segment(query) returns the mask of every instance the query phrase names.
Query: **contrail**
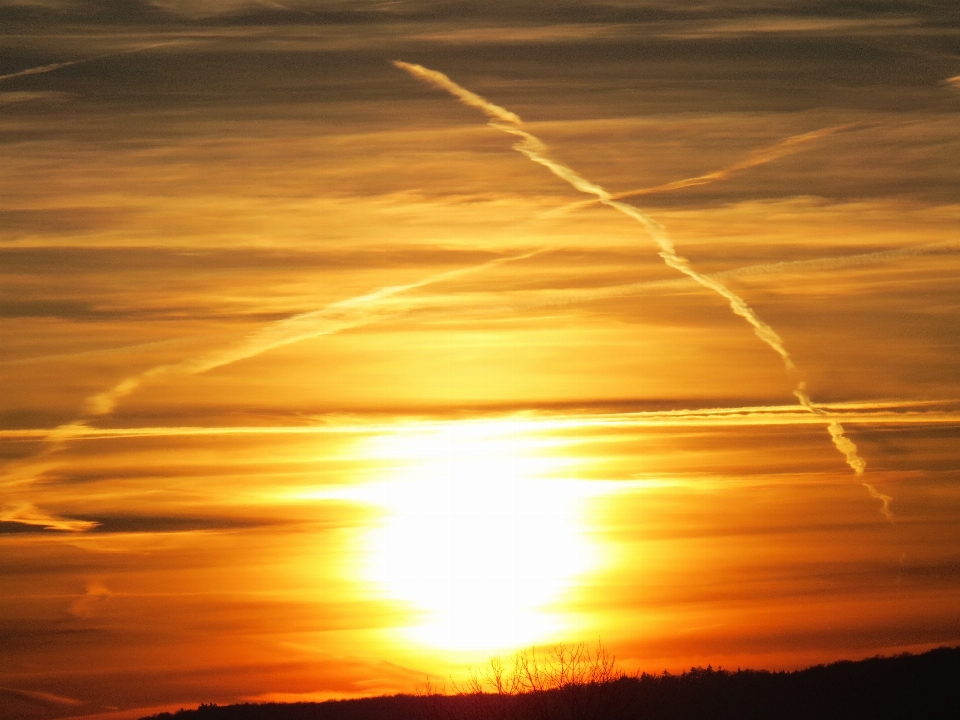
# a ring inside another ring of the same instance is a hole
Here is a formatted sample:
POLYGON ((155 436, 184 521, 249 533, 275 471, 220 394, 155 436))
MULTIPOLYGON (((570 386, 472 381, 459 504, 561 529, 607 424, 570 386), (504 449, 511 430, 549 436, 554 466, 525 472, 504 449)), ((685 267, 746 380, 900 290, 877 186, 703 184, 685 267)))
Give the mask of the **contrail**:
MULTIPOLYGON (((333 303, 317 310, 306 312, 272 323, 232 345, 175 363, 157 366, 123 379, 109 389, 86 399, 86 417, 55 427, 43 439, 44 447, 31 461, 6 472, 0 482, 1 488, 12 488, 31 484, 44 472, 57 464, 39 461, 61 449, 66 443, 89 434, 89 418, 110 414, 119 402, 149 380, 167 374, 198 374, 267 352, 272 349, 308 339, 332 334, 394 316, 404 309, 385 303, 388 299, 399 294, 509 262, 518 261, 543 253, 546 249, 538 249, 515 255, 498 258, 476 265, 443 272, 412 283, 383 287, 366 294, 333 303)), ((53 529, 80 532, 94 527, 97 523, 59 518, 48 514, 29 503, 6 505, 0 512, 0 519, 18 523, 40 525, 53 529)))
POLYGON ((853 127, 855 122, 840 125, 828 127, 789 137, 774 145, 752 151, 745 159, 727 167, 698 176, 671 182, 652 187, 621 192, 613 195, 616 200, 707 184, 721 180, 736 172, 768 163, 801 150, 801 146, 843 130, 853 127))
POLYGON ((183 41, 167 41, 169 42, 156 43, 138 47, 123 51, 98 55, 92 57, 49 64, 40 66, 2 75, 0 75, 0 81, 26 76, 51 72, 70 66, 91 62, 96 60, 138 52, 158 47, 176 44, 183 41))
MULTIPOLYGON (((601 186, 591 182, 569 167, 548 157, 544 143, 538 138, 521 127, 524 121, 515 114, 458 85, 444 74, 418 65, 394 60, 395 66, 426 82, 449 92, 466 104, 480 109, 491 119, 490 126, 522 139, 512 147, 533 161, 544 166, 555 175, 583 193, 595 196, 595 201, 612 208, 640 223, 660 249, 659 254, 666 264, 726 299, 735 314, 745 319, 753 328, 756 335, 780 356, 788 371, 797 371, 796 366, 778 334, 770 326, 763 322, 742 298, 714 277, 702 274, 692 268, 688 260, 676 253, 675 246, 665 227, 634 206, 622 202, 601 186)), ((828 429, 835 445, 858 476, 862 475, 867 463, 857 453, 856 445, 845 436, 842 425, 829 419, 828 429)), ((809 412, 829 418, 829 414, 814 405, 807 394, 805 385, 802 381, 795 392, 802 406, 809 412)), ((890 519, 888 498, 884 502, 882 512, 890 519)), ((868 490, 875 497, 881 494, 869 485, 868 490)))
POLYGON ((11 73, 0 75, 0 81, 19 77, 50 72, 66 67, 78 64, 92 61, 102 56, 97 56, 92 58, 54 63, 27 69, 11 73))
POLYGON ((694 270, 687 259, 677 254, 672 240, 663 226, 635 207, 615 200, 612 194, 600 186, 587 180, 574 170, 546 156, 546 147, 538 138, 520 127, 522 120, 516 115, 459 86, 443 74, 420 66, 394 60, 395 66, 454 95, 470 106, 478 107, 491 118, 491 125, 500 131, 520 137, 521 141, 514 145, 514 149, 546 168, 581 192, 595 196, 598 202, 613 208, 641 224, 660 249, 659 254, 666 264, 725 298, 733 311, 749 323, 760 338, 780 355, 786 367, 792 371, 796 368, 779 335, 758 317, 745 301, 716 279, 694 270))
POLYGON ((319 309, 295 315, 268 325, 230 346, 209 352, 174 364, 157 366, 138 374, 124 379, 108 390, 93 396, 87 400, 87 410, 90 415, 99 416, 111 413, 119 400, 133 392, 144 382, 160 375, 172 373, 194 375, 256 356, 273 349, 305 340, 335 333, 396 315, 399 311, 384 302, 393 296, 474 272, 479 272, 504 263, 522 260, 546 251, 539 249, 516 255, 494 259, 478 265, 448 271, 408 284, 383 287, 369 293, 333 303, 319 309))
POLYGON ((395 66, 408 72, 416 77, 450 93, 467 105, 479 109, 493 120, 519 125, 523 123, 521 118, 514 113, 490 102, 484 98, 460 86, 443 73, 426 68, 422 66, 401 61, 392 61, 395 66))
MULTIPOLYGON (((828 431, 835 446, 845 457, 847 462, 858 477, 863 475, 866 468, 866 463, 859 455, 855 444, 845 436, 844 429, 840 422, 830 416, 828 412, 813 403, 807 391, 805 382, 801 381, 795 390, 794 394, 802 406, 811 413, 825 417, 828 422, 828 431)), ((888 520, 892 520, 893 516, 890 507, 893 498, 878 491, 872 484, 862 480, 861 483, 872 497, 882 502, 881 512, 888 520)))
MULTIPOLYGON (((541 430, 581 427, 699 427, 802 426, 822 423, 823 411, 829 407, 831 420, 844 419, 867 425, 955 425, 960 423, 960 414, 955 401, 878 401, 845 402, 819 406, 814 414, 801 405, 759 405, 736 407, 713 407, 688 409, 580 412, 576 413, 543 411, 538 415, 508 416, 505 422, 541 430), (924 409, 936 405, 947 406, 941 409, 924 409)), ((351 417, 341 422, 328 422, 329 416, 316 424, 237 426, 178 426, 102 428, 85 426, 74 430, 71 440, 95 440, 167 437, 379 434, 396 431, 398 427, 439 427, 449 420, 405 420, 401 422, 363 422, 351 417)), ((0 439, 44 439, 52 433, 51 429, 0 429, 0 439)))
MULTIPOLYGON (((804 145, 857 125, 857 123, 848 123, 819 129, 801 134, 791 136, 771 146, 754 150, 744 159, 729 166, 700 175, 654 186, 610 194, 611 198, 616 200, 671 191, 708 184, 722 180, 737 172, 765 164, 800 151, 804 145)), ((553 216, 598 204, 600 200, 585 200, 569 204, 546 213, 544 215, 553 216)))

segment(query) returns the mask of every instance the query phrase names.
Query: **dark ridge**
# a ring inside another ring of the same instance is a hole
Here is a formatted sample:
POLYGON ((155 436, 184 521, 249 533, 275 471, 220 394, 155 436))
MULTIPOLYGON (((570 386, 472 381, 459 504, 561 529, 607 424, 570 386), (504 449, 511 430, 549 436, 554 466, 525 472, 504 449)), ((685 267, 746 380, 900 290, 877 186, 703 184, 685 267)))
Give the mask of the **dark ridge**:
POLYGON ((960 647, 944 647, 918 655, 904 654, 892 657, 877 657, 856 662, 843 661, 792 672, 695 668, 681 674, 626 676, 606 683, 570 685, 546 691, 515 694, 404 695, 315 703, 274 703, 221 706, 205 704, 196 709, 156 715, 147 720, 369 720, 581 720, 867 720, 910 719, 935 720, 960 718, 960 647))

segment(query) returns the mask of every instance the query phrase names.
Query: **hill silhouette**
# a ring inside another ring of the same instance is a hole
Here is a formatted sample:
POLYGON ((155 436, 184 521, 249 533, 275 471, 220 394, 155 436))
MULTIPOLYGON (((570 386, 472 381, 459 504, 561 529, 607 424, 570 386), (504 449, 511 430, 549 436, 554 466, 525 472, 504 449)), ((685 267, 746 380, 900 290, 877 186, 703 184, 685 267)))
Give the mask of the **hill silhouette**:
POLYGON ((201 705, 198 709, 159 714, 143 720, 700 720, 881 720, 891 719, 932 720, 960 719, 960 647, 941 648, 917 655, 907 654, 856 661, 845 661, 789 672, 695 668, 681 674, 619 676, 598 682, 572 682, 544 689, 516 690, 517 685, 483 693, 477 681, 454 695, 427 694, 390 696, 316 703, 273 703, 228 705, 201 705))

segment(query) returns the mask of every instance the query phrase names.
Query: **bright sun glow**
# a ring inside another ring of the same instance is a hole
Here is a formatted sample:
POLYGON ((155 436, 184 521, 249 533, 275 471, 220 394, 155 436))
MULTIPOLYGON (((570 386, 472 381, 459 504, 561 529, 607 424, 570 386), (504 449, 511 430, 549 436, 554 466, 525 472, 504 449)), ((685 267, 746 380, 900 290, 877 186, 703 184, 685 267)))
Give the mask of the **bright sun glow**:
POLYGON ((507 422, 486 422, 423 427, 375 438, 364 453, 389 467, 383 480, 356 489, 353 498, 382 506, 385 512, 383 523, 367 535, 365 576, 391 598, 419 610, 421 622, 403 632, 409 639, 434 647, 461 650, 489 650, 516 647, 543 640, 564 629, 560 616, 550 610, 575 578, 595 564, 595 552, 583 529, 583 506, 591 492, 591 483, 555 477, 569 461, 548 452, 551 441, 536 438, 507 422))

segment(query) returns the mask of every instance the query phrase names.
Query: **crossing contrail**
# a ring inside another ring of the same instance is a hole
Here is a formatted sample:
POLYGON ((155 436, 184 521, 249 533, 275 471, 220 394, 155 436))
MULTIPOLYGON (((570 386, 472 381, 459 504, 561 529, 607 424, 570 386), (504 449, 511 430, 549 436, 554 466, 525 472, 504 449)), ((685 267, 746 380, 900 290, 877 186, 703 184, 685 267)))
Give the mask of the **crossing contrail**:
POLYGON ((635 207, 614 199, 613 195, 600 186, 587 180, 574 170, 548 157, 545 145, 535 136, 520 127, 522 120, 516 115, 459 86, 442 73, 402 61, 394 61, 394 65, 425 81, 449 92, 471 106, 480 108, 491 120, 491 125, 500 131, 520 137, 521 141, 514 145, 514 149, 546 168, 581 192, 595 196, 597 201, 616 210, 640 223, 660 249, 659 254, 666 264, 720 295, 727 300, 734 313, 744 318, 753 328, 758 337, 780 355, 786 367, 791 371, 796 368, 779 335, 756 315, 744 300, 718 280, 694 270, 688 260, 676 253, 675 247, 665 227, 635 207))
MULTIPOLYGON (((490 118, 490 126, 521 139, 512 148, 544 167, 581 192, 595 197, 594 201, 614 209, 641 224, 647 233, 660 249, 659 254, 666 264, 724 298, 734 313, 748 322, 758 337, 779 355, 788 371, 797 371, 796 367, 780 336, 767 324, 760 319, 746 301, 716 278, 696 271, 687 259, 677 254, 674 244, 665 227, 636 207, 622 202, 603 187, 588 180, 571 168, 549 157, 543 142, 522 127, 523 121, 519 116, 460 86, 444 74, 420 65, 393 60, 394 65, 419 79, 448 92, 468 105, 479 109, 490 118)), ((805 383, 801 381, 794 392, 803 408, 811 413, 825 417, 832 442, 858 477, 862 475, 866 466, 855 445, 845 434, 841 424, 831 419, 828 412, 814 404, 807 393, 805 383)), ((889 507, 891 499, 881 494, 871 485, 864 483, 871 495, 883 503, 881 511, 889 520, 892 516, 889 507)))
POLYGON ((633 206, 614 199, 604 188, 587 180, 568 167, 546 156, 546 148, 539 138, 520 128, 491 123, 496 128, 523 139, 513 147, 535 162, 547 167, 550 171, 582 192, 595 195, 600 203, 616 210, 640 223, 660 249, 659 254, 666 264, 726 299, 733 312, 747 321, 753 328, 756 335, 779 355, 788 370, 797 370, 779 335, 767 324, 761 320, 745 301, 716 278, 698 272, 690 264, 688 259, 677 254, 674 244, 663 225, 633 206))
MULTIPOLYGON (((500 258, 478 265, 445 272, 405 285, 389 286, 272 323, 231 345, 174 363, 156 366, 123 379, 110 388, 87 399, 85 417, 54 428, 44 438, 45 447, 31 464, 7 473, 0 486, 11 487, 30 483, 53 464, 37 462, 89 430, 89 419, 111 413, 122 399, 150 380, 168 374, 198 374, 261 354, 275 348, 312 338, 335 333, 395 316, 408 307, 393 300, 399 294, 468 273, 527 258, 546 251, 541 249, 510 257, 500 258)), ((596 196, 588 202, 607 205, 641 223, 660 248, 660 255, 666 264, 726 299, 734 313, 744 318, 764 342, 778 353, 789 371, 796 368, 779 335, 758 317, 745 301, 714 276, 701 274, 691 267, 689 261, 676 253, 672 240, 664 227, 634 206, 619 202, 620 198, 641 192, 614 194, 587 180, 568 167, 549 158, 542 142, 521 127, 523 121, 519 116, 458 85, 443 74, 420 66, 396 61, 395 65, 421 79, 452 94, 465 104, 481 110, 490 118, 493 127, 521 138, 514 148, 583 192, 596 196)), ((93 524, 49 515, 28 503, 4 509, 4 517, 9 521, 43 525, 57 529, 78 530, 88 529, 93 524)), ((811 403, 801 384, 806 403, 798 396, 804 409, 829 420, 828 428, 836 445, 859 476, 865 466, 854 445, 843 433, 843 427, 829 418, 829 413, 811 403)), ((52 71, 71 65, 174 43, 158 43, 121 52, 47 65, 1 76, 0 80, 52 71)), ((779 145, 763 154, 762 150, 736 166, 678 183, 715 180, 737 169, 767 162, 779 145)), ((811 140, 847 126, 838 126, 787 139, 779 146, 787 147, 811 140)), ((873 496, 884 501, 883 513, 888 514, 890 498, 877 492, 872 485, 864 483, 873 496)), ((675 189, 682 185, 675 183, 659 189, 675 189)), ((770 271, 791 263, 769 265, 770 271)), ((758 266, 756 270, 766 270, 768 266, 758 266)))

